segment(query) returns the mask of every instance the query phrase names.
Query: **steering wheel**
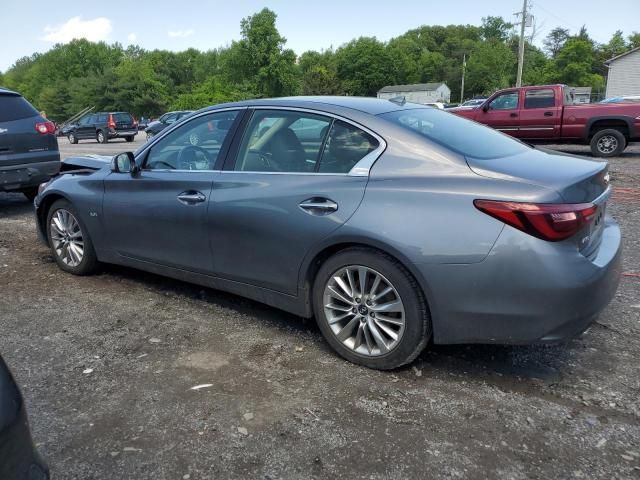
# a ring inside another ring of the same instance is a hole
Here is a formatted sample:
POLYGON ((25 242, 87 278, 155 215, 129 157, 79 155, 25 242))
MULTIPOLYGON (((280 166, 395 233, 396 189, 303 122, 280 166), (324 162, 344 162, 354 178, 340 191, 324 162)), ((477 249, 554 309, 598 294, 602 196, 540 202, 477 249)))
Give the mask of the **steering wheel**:
POLYGON ((182 161, 183 163, 183 155, 187 152, 201 152, 208 163, 209 161, 209 152, 203 148, 199 146, 195 145, 189 145, 180 150, 176 162, 179 168, 183 170, 191 170, 191 163, 187 164, 189 168, 182 168, 183 166, 182 161))
POLYGON ((156 161, 155 160, 151 166, 150 164, 150 167, 155 168, 158 166, 163 165, 167 167, 169 168, 167 169, 175 169, 175 166, 170 164, 167 162, 160 160, 156 161))

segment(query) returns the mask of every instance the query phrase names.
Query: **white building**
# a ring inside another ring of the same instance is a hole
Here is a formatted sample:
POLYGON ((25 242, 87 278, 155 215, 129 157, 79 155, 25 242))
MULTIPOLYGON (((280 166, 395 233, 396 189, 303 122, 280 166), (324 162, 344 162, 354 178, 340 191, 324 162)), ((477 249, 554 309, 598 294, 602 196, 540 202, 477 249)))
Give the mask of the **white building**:
POLYGON ((403 96, 407 102, 425 104, 437 102, 450 103, 450 96, 451 92, 445 83, 440 82, 438 83, 430 83, 403 85, 385 86, 377 92, 377 97, 381 99, 390 99, 396 97, 403 96))
POLYGON ((625 96, 631 96, 640 95, 640 46, 617 56, 605 62, 609 69, 608 74, 606 90, 606 98, 625 96))

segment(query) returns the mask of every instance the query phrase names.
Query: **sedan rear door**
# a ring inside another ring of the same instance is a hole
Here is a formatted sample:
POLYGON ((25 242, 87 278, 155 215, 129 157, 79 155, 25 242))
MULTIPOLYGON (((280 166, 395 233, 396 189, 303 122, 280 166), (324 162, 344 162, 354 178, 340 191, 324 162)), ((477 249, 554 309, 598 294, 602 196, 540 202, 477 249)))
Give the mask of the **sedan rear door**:
POLYGON ((370 164, 386 148, 383 140, 363 127, 321 112, 267 107, 253 110, 242 136, 237 135, 225 169, 215 178, 208 218, 215 274, 221 277, 270 289, 292 295, 296 295, 299 270, 304 258, 311 248, 338 228, 356 211, 363 197, 368 178, 368 168, 359 169, 356 165, 370 164))

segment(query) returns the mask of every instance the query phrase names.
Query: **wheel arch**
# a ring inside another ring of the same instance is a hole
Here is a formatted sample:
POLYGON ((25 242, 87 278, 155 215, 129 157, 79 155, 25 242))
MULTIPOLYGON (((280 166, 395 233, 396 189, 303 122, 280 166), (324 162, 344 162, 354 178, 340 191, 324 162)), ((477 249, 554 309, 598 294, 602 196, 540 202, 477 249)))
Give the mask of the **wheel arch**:
POLYGON ((618 130, 623 134, 627 141, 634 136, 634 124, 632 118, 624 116, 596 116, 598 117, 593 117, 588 121, 586 131, 586 138, 590 140, 599 130, 608 129, 610 128, 618 130))
POLYGON ((41 199, 36 213, 37 221, 39 232, 45 241, 48 246, 49 244, 46 222, 48 213, 52 205, 58 200, 63 199, 70 202, 69 198, 62 194, 58 192, 52 192, 41 199))
POLYGON ((416 281, 426 302, 428 311, 434 325, 432 306, 432 292, 425 278, 407 257, 389 244, 375 239, 358 237, 345 237, 318 245, 316 249, 306 257, 300 270, 299 278, 298 291, 302 293, 305 305, 310 317, 314 315, 312 298, 315 279, 322 264, 334 255, 346 249, 357 247, 365 248, 383 253, 400 263, 416 281))

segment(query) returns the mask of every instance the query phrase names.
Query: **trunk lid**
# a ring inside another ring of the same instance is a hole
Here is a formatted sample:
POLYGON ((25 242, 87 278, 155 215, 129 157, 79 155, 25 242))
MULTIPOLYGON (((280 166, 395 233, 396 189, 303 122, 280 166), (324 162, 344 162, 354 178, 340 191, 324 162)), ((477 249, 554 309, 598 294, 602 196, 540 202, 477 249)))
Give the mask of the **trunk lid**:
POLYGON ((546 187, 555 190, 559 196, 559 203, 569 203, 573 204, 592 203, 597 205, 598 209, 593 220, 568 241, 574 241, 581 253, 588 257, 595 255, 601 240, 608 197, 610 193, 609 185, 608 162, 598 159, 591 159, 540 148, 533 148, 528 151, 511 156, 489 159, 477 159, 466 157, 470 169, 479 175, 492 178, 498 178, 546 187))

